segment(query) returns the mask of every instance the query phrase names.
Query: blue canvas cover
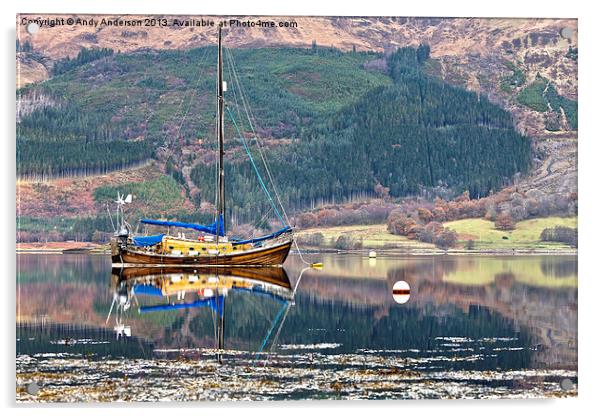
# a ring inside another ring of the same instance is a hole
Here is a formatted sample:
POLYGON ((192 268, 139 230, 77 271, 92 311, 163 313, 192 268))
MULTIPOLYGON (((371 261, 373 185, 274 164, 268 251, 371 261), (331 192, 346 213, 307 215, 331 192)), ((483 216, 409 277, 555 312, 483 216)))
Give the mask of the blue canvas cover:
POLYGON ((212 224, 210 225, 202 225, 193 223, 189 223, 173 221, 168 221, 148 219, 141 219, 140 222, 144 224, 164 226, 170 227, 187 228, 192 229, 210 234, 216 235, 219 227, 219 235, 224 237, 224 225, 223 216, 220 215, 219 224, 217 220, 212 224))
POLYGON ((162 240, 164 236, 164 234, 158 234, 160 235, 142 236, 134 237, 133 240, 133 244, 136 246, 143 247, 152 246, 161 243, 162 240))
POLYGON ((155 286, 144 284, 146 285, 135 285, 132 290, 134 294, 138 295, 142 295, 153 296, 162 297, 163 295, 161 289, 155 286))

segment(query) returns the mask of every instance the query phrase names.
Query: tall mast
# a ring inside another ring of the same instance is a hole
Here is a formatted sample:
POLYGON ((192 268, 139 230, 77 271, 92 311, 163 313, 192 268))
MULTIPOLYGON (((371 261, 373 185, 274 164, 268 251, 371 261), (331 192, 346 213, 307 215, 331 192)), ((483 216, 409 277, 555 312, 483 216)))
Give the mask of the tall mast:
POLYGON ((218 238, 221 230, 225 235, 225 191, 224 168, 224 93, 222 47, 222 29, 220 25, 218 33, 218 79, 217 94, 218 120, 217 131, 219 147, 218 180, 218 190, 219 188, 218 205, 217 236, 218 238), (221 225, 220 218, 224 218, 224 222, 223 229, 220 229, 221 225))
MULTIPOLYGON (((218 130, 219 152, 219 204, 218 213, 216 242, 219 242, 219 237, 221 225, 221 218, 224 217, 223 226, 223 232, 225 235, 225 191, 224 168, 223 160, 224 152, 224 92, 223 69, 222 46, 222 29, 220 24, 218 32, 218 89, 217 93, 218 107, 218 130)), ((222 358, 221 351, 224 347, 225 313, 225 298, 224 298, 219 316, 218 329, 218 362, 222 364, 222 358)))

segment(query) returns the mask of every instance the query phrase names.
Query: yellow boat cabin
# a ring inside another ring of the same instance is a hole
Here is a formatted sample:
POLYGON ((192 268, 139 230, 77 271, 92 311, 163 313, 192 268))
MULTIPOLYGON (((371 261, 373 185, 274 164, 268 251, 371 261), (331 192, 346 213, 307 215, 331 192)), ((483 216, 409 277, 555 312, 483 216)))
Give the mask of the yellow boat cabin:
POLYGON ((188 256, 201 256, 234 253, 247 250, 252 248, 252 244, 239 244, 235 245, 230 242, 200 241, 189 239, 164 236, 159 246, 160 254, 164 254, 188 256))

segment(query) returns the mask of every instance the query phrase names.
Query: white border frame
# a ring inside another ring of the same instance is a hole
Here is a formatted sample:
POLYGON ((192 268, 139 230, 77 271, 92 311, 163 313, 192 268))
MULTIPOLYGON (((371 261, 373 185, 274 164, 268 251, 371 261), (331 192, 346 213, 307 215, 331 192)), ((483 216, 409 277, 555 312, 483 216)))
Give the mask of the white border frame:
MULTIPOLYGON (((502 2, 472 2, 468 0, 404 2, 397 3, 381 0, 332 2, 305 0, 301 2, 232 0, 228 2, 195 2, 183 0, 149 0, 127 3, 122 0, 103 0, 98 2, 59 0, 21 0, 2 3, 3 39, 2 43, 4 62, 1 66, 4 108, 2 118, 5 135, 2 170, 3 216, 6 224, 0 252, 7 270, 3 277, 4 283, 2 308, 6 325, 1 346, 6 364, 3 368, 2 389, 4 405, 16 413, 40 412, 64 415, 82 411, 75 407, 46 406, 43 410, 21 405, 16 409, 14 400, 15 372, 15 203, 15 107, 14 103, 15 73, 14 54, 16 13, 54 13, 193 14, 312 15, 377 16, 516 17, 579 18, 579 188, 580 192, 579 227, 580 236, 579 259, 579 397, 574 399, 552 400, 465 401, 353 402, 293 402, 240 404, 232 403, 189 403, 170 406, 189 413, 191 407, 203 407, 205 412, 265 414, 302 414, 319 411, 336 412, 334 406, 346 412, 366 413, 374 410, 393 413, 412 411, 429 414, 474 414, 505 415, 519 411, 543 412, 549 415, 585 412, 596 403, 598 395, 600 362, 598 350, 601 343, 598 303, 602 277, 597 269, 599 217, 600 162, 601 150, 599 103, 602 96, 600 69, 600 17, 593 2, 583 3, 552 0, 541 2, 506 0, 502 2)), ((110 405, 112 412, 140 412, 162 414, 167 408, 162 404, 149 404, 143 405, 110 405)), ((106 414, 106 406, 88 405, 86 412, 93 414, 106 414)))

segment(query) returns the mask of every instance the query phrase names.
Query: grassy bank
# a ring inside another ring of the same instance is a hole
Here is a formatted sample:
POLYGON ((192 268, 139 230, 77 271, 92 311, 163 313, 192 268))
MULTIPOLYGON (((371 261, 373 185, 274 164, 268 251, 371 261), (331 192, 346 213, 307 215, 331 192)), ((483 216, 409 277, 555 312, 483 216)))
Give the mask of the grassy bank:
POLYGON ((100 254, 110 252, 110 248, 108 244, 103 244, 88 242, 62 241, 64 242, 45 242, 23 243, 16 243, 16 253, 38 253, 59 254, 71 251, 86 252, 90 254, 100 254))
POLYGON ((546 228, 551 228, 557 226, 564 226, 573 228, 577 228, 577 217, 547 217, 533 219, 517 222, 515 230, 509 231, 496 230, 493 222, 482 219, 469 219, 461 220, 445 223, 444 225, 457 232, 459 245, 463 246, 469 240, 473 240, 475 250, 501 249, 539 249, 543 250, 564 249, 570 248, 570 246, 561 243, 549 242, 543 242, 539 240, 541 232, 546 228))
MULTIPOLYGON (((558 226, 577 228, 577 217, 548 217, 526 220, 517 223, 515 230, 509 231, 496 230, 493 222, 482 219, 468 219, 449 222, 444 225, 458 233, 458 243, 455 249, 463 249, 469 239, 474 241, 473 251, 508 250, 567 250, 572 248, 566 244, 540 241, 540 235, 543 229, 558 226)), ((352 242, 361 242, 362 249, 374 249, 431 250, 437 249, 433 244, 424 243, 401 236, 390 234, 385 223, 375 225, 356 225, 312 228, 299 231, 298 235, 302 247, 308 247, 307 241, 314 239, 317 234, 321 234, 323 238, 319 248, 336 248, 336 243, 340 236, 348 237, 352 242)))
MULTIPOLYGON (((388 233, 386 224, 375 224, 373 225, 353 225, 329 227, 322 227, 305 229, 298 232, 298 237, 301 242, 310 238, 316 234, 322 234, 323 240, 320 248, 335 248, 337 239, 342 236, 347 237, 354 242, 361 242, 363 248, 386 249, 433 249, 436 247, 432 244, 424 243, 401 236, 388 233)), ((306 244, 301 244, 302 248, 306 244)))

